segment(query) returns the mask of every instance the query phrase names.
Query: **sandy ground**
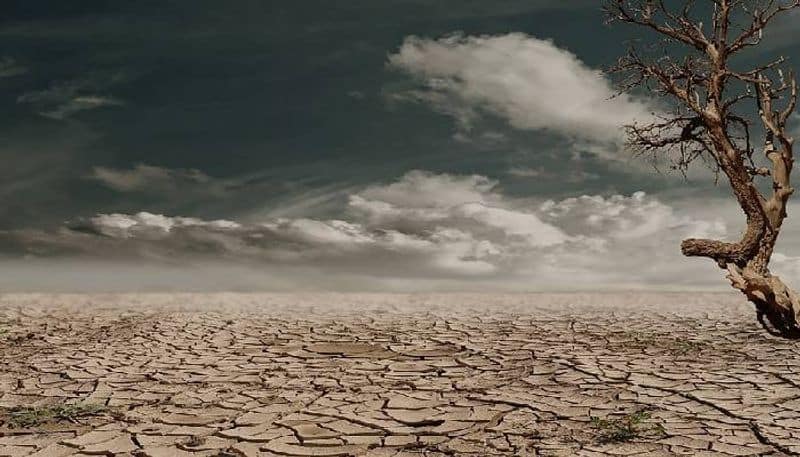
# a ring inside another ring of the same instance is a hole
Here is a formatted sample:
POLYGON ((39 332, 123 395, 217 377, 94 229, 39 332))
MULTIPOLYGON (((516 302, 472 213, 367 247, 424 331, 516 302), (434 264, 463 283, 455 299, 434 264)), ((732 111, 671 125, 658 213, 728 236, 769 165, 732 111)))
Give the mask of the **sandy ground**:
POLYGON ((149 456, 469 456, 591 456, 610 455, 779 456, 800 454, 800 345, 769 337, 756 326, 751 308, 735 295, 624 294, 458 295, 357 295, 335 294, 277 295, 36 295, 0 295, 0 456, 136 455, 149 456))

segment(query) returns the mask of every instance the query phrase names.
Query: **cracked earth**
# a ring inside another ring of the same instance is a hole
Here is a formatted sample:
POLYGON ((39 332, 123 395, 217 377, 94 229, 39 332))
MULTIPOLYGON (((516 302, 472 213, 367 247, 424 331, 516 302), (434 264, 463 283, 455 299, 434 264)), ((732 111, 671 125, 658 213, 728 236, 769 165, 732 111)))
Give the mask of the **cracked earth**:
POLYGON ((735 295, 629 294, 461 295, 185 295, 3 295, 0 303, 0 456, 79 456, 88 455, 209 457, 214 456, 655 456, 800 456, 800 345, 768 336, 755 325, 752 309, 735 295), (19 415, 66 406, 88 407, 89 412, 22 423, 19 415))

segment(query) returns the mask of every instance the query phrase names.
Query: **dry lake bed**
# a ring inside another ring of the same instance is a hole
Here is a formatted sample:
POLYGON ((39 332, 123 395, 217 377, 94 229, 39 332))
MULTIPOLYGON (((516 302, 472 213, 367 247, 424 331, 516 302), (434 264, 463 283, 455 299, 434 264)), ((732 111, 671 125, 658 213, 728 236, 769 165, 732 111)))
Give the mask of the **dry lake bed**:
POLYGON ((458 295, 298 294, 1 295, 0 303, 0 456, 315 456, 773 456, 800 455, 800 344, 771 337, 758 328, 751 308, 735 294, 605 294, 458 295))

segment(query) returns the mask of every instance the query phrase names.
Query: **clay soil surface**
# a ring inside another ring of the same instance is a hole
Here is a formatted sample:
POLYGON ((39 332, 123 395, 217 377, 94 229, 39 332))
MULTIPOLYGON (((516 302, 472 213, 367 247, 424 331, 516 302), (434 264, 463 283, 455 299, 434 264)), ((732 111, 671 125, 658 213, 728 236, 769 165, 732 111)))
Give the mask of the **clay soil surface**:
POLYGON ((756 325, 753 310, 735 294, 612 294, 462 295, 273 294, 53 295, 0 295, 0 456, 43 456, 104 455, 161 457, 260 456, 773 456, 800 455, 800 343, 771 338, 756 325))

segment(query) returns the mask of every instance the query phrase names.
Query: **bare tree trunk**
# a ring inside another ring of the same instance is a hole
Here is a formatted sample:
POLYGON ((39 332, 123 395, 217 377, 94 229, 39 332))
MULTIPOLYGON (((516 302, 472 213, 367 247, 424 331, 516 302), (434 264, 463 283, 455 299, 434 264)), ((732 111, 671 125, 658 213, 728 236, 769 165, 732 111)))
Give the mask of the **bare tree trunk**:
POLYGON ((800 338, 800 296, 780 279, 769 271, 769 263, 780 228, 757 222, 758 217, 748 218, 748 229, 741 242, 729 243, 713 240, 688 239, 683 242, 682 249, 686 256, 695 256, 710 257, 728 272, 728 278, 734 288, 742 292, 756 307, 758 320, 766 330, 775 335, 795 339, 800 338))
MULTIPOLYGON (((713 258, 720 267, 728 271, 728 278, 734 288, 740 291, 755 305, 759 322, 771 334, 785 338, 800 339, 800 296, 777 276, 770 274, 769 263, 783 223, 787 215, 786 206, 789 197, 793 192, 790 181, 793 141, 787 137, 783 142, 782 150, 776 150, 771 135, 765 150, 765 155, 773 164, 773 196, 767 200, 759 194, 750 179, 744 174, 745 168, 742 162, 721 161, 721 168, 729 178, 730 184, 747 218, 747 229, 741 241, 730 243, 715 240, 693 239, 685 240, 682 245, 683 255, 713 258)), ((723 157, 732 157, 726 153, 723 157)))
POLYGON ((763 327, 773 335, 794 339, 800 338, 800 328, 798 324, 798 310, 800 310, 800 297, 777 276, 770 274, 768 270, 760 272, 749 266, 741 268, 733 264, 728 264, 729 278, 733 287, 741 291, 756 307, 758 318, 763 327))
POLYGON ((643 27, 657 33, 662 41, 685 48, 685 53, 672 56, 659 52, 649 56, 641 54, 633 47, 613 70, 626 76, 622 84, 622 91, 643 87, 676 102, 674 112, 659 117, 647 125, 628 125, 629 144, 641 153, 673 153, 674 167, 685 171, 689 164, 700 157, 708 158, 728 179, 731 189, 746 217, 747 227, 742 239, 736 242, 689 238, 681 244, 684 255, 711 258, 728 273, 731 284, 755 304, 759 321, 771 333, 789 338, 800 338, 800 297, 769 271, 769 263, 785 217, 787 201, 793 193, 790 177, 793 166, 793 139, 789 133, 788 123, 798 103, 798 83, 792 72, 781 69, 786 60, 782 58, 742 71, 729 65, 731 58, 748 48, 760 45, 764 31, 775 17, 800 8, 800 0, 716 0, 705 2, 710 10, 694 10, 698 3, 694 0, 667 2, 660 0, 606 0, 605 8, 610 20, 643 27), (751 139, 752 112, 741 106, 746 102, 756 109, 764 132, 764 154, 771 167, 757 167, 752 157, 754 150, 751 139), (768 177, 772 179, 772 194, 765 196, 758 189, 753 179, 768 177), (701 15, 709 14, 710 20, 703 21, 701 15))

